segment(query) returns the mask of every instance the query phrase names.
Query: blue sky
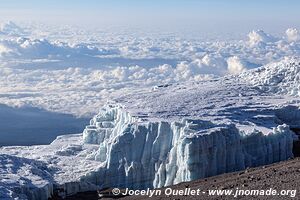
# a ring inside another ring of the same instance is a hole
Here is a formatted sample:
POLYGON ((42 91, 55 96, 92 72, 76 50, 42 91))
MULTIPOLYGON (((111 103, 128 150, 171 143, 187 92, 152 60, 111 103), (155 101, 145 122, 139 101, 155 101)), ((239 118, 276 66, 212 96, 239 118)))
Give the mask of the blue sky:
POLYGON ((132 24, 136 25, 163 26, 181 26, 186 25, 207 27, 211 26, 226 27, 232 27, 237 26, 253 28, 264 26, 268 27, 299 26, 300 22, 300 1, 296 0, 25 0, 0 0, 0 19, 5 20, 24 20, 45 21, 65 23, 87 24, 94 23, 105 25, 109 24, 118 25, 125 25, 132 24))

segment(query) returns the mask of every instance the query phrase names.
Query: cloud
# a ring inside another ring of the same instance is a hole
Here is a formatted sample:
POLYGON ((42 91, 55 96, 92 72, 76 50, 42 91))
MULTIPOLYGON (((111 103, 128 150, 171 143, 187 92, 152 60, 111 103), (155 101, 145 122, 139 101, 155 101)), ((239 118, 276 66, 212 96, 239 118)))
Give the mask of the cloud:
POLYGON ((262 31, 253 31, 249 33, 249 40, 208 41, 201 39, 191 39, 175 37, 171 34, 167 36, 156 34, 148 36, 119 31, 115 32, 98 32, 94 30, 85 33, 69 27, 62 29, 49 29, 49 32, 36 28, 35 34, 26 38, 17 36, 1 37, 0 42, 0 103, 19 106, 26 105, 43 108, 52 111, 73 114, 77 116, 90 116, 95 113, 100 106, 108 100, 121 94, 134 92, 140 90, 148 92, 153 86, 184 81, 193 81, 204 80, 210 77, 221 76, 228 74, 238 74, 252 68, 280 60, 286 56, 300 56, 300 45, 299 40, 295 40, 296 31, 292 30, 287 31, 294 42, 287 42, 287 35, 276 38, 262 31), (39 32, 47 39, 41 39, 39 32))
POLYGON ((222 75, 226 74, 226 63, 224 59, 220 56, 215 56, 207 54, 204 57, 200 58, 198 58, 190 62, 182 62, 178 64, 176 70, 175 70, 178 75, 184 78, 191 77, 195 75, 205 74, 212 75, 222 75))
POLYGON ((227 62, 228 66, 228 70, 230 74, 235 74, 233 75, 239 74, 247 69, 246 63, 242 60, 236 56, 228 58, 227 62))
POLYGON ((289 42, 295 42, 299 40, 300 39, 300 35, 298 30, 294 28, 290 28, 286 30, 286 35, 289 42))
POLYGON ((14 22, 10 21, 8 21, 6 22, 1 24, 0 27, 0 36, 1 34, 5 35, 16 36, 24 35, 25 33, 25 32, 21 27, 17 26, 14 22))
POLYGON ((262 30, 256 30, 258 31, 253 31, 248 34, 249 42, 251 46, 255 46, 255 45, 275 42, 277 39, 274 37, 266 33, 262 30))
POLYGON ((8 58, 10 57, 17 58, 38 59, 42 59, 46 58, 50 59, 61 58, 66 58, 76 56, 92 56, 109 55, 115 53, 108 50, 98 48, 94 46, 81 44, 71 45, 66 43, 58 42, 50 42, 45 39, 32 39, 20 37, 19 38, 2 40, 0 42, 0 47, 7 49, 4 55, 8 58))

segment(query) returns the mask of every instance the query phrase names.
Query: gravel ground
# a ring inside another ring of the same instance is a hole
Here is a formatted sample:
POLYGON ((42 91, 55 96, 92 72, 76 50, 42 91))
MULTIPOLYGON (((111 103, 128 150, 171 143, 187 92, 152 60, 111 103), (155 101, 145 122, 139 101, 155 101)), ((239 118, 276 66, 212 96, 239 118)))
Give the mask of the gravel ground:
MULTIPOLYGON (((111 189, 105 190, 106 197, 102 197, 101 199, 112 199, 131 200, 129 199, 140 200, 148 199, 155 200, 192 200, 229 199, 245 199, 249 200, 256 199, 262 200, 267 199, 273 200, 282 199, 300 199, 300 157, 294 159, 256 168, 250 168, 243 171, 229 173, 207 178, 178 184, 170 187, 173 191, 184 190, 195 190, 200 189, 199 195, 182 195, 168 196, 164 194, 165 188, 161 190, 162 195, 148 197, 150 196, 134 196, 116 197, 111 193, 111 189), (278 195, 256 196, 243 196, 233 197, 236 192, 236 188, 243 190, 265 190, 270 191, 270 188, 275 191, 280 192, 283 190, 290 190, 287 195, 278 195), (208 194, 210 190, 232 190, 232 195, 224 196, 226 195, 213 196, 208 194)), ((98 199, 97 192, 93 192, 81 193, 66 199, 70 200, 94 200, 98 199)))
MULTIPOLYGON (((296 158, 290 160, 266 166, 247 169, 244 171, 229 173, 212 177, 189 182, 182 183, 169 187, 177 190, 188 190, 188 188, 196 190, 201 189, 200 195, 172 196, 168 196, 164 195, 164 191, 162 190, 163 195, 150 197, 146 196, 128 196, 121 198, 122 200, 133 199, 141 200, 146 199, 156 200, 161 199, 179 200, 184 199, 202 199, 207 200, 214 199, 272 199, 270 200, 279 199, 300 199, 300 158, 296 158), (239 196, 235 198, 234 195, 226 196, 210 196, 207 191, 216 189, 223 190, 233 190, 233 195, 236 191, 236 187, 242 190, 270 190, 270 188, 279 192, 282 190, 299 190, 298 193, 291 191, 286 195, 251 196, 239 196), (293 198, 290 196, 296 196, 293 198)), ((103 199, 113 199, 111 198, 100 198, 103 199)))

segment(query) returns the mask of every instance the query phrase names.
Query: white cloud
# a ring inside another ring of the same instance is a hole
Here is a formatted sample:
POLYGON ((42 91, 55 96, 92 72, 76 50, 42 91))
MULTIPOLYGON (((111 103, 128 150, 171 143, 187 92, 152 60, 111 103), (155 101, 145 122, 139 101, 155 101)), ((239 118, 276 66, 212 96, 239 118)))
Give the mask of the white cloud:
POLYGON ((275 42, 276 40, 277 39, 272 36, 266 33, 262 30, 256 30, 258 31, 253 31, 248 34, 249 42, 251 46, 258 45, 256 44, 264 43, 275 42))
POLYGON ((6 35, 13 35, 17 36, 25 34, 25 31, 20 27, 13 22, 11 21, 7 21, 7 22, 0 24, 0 36, 1 34, 6 35))
POLYGON ((0 103, 11 105, 29 105, 43 108, 53 111, 71 113, 77 115, 90 115, 97 112, 98 107, 109 99, 124 93, 129 93, 138 90, 147 90, 156 85, 172 83, 180 81, 201 80, 211 76, 217 76, 227 74, 238 74, 249 68, 279 60, 286 56, 300 56, 300 41, 295 39, 295 31, 288 31, 295 42, 289 43, 284 39, 276 38, 262 31, 254 31, 249 34, 249 41, 239 41, 235 40, 225 41, 209 41, 166 36, 159 34, 147 36, 122 32, 83 32, 68 27, 63 29, 49 29, 48 31, 37 29, 31 37, 0 37, 0 103), (39 34, 43 35, 46 39, 41 39, 39 34))
POLYGON ((115 53, 115 52, 103 49, 100 49, 94 46, 81 44, 71 45, 66 43, 58 42, 50 42, 45 39, 32 39, 20 37, 18 38, 0 40, 0 45, 4 48, 8 49, 10 53, 7 53, 6 57, 21 58, 33 59, 54 58, 65 58, 75 56, 96 56, 107 55, 115 53))
POLYGON ((228 70, 230 74, 235 74, 233 75, 239 74, 247 69, 246 63, 242 60, 236 56, 228 58, 227 62, 228 64, 228 70))
POLYGON ((289 42, 295 42, 299 40, 300 39, 300 35, 298 30, 294 28, 290 28, 286 30, 286 35, 289 42))

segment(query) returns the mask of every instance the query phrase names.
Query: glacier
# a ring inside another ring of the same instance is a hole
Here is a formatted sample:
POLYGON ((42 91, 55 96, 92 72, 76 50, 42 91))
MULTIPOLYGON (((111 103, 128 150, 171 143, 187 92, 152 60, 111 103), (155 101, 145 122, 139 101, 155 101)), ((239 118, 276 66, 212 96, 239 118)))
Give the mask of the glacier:
POLYGON ((99 149, 95 154, 93 158, 105 166, 97 172, 82 178, 86 181, 94 182, 98 179, 97 184, 104 188, 108 187, 133 188, 137 189, 148 188, 158 188, 175 184, 228 172, 240 170, 250 167, 254 167, 284 160, 293 157, 292 151, 293 141, 293 134, 287 125, 279 125, 266 135, 256 130, 250 133, 243 132, 236 128, 234 124, 214 124, 208 121, 183 119, 181 122, 167 122, 163 121, 143 123, 144 122, 137 123, 138 119, 131 116, 119 106, 115 106, 109 105, 91 120, 91 124, 83 131, 84 142, 99 145, 99 149))
POLYGON ((84 130, 82 134, 77 134, 60 136, 49 145, 14 147, 0 147, 0 184, 0 198, 15 199, 45 199, 59 191, 61 196, 67 196, 79 192, 100 189, 110 187, 125 187, 138 189, 147 188, 157 188, 219 174, 272 163, 288 159, 293 157, 293 142, 298 139, 292 128, 300 128, 300 103, 298 93, 293 91, 299 88, 299 62, 285 60, 280 62, 267 65, 257 69, 246 71, 239 75, 231 75, 199 81, 191 81, 161 85, 151 88, 140 89, 130 93, 124 94, 107 102, 91 120, 84 130), (25 162, 28 170, 9 170, 13 166, 22 168, 21 162, 25 162), (27 174, 26 180, 21 178, 27 174), (34 193, 28 192, 28 188, 34 193))

